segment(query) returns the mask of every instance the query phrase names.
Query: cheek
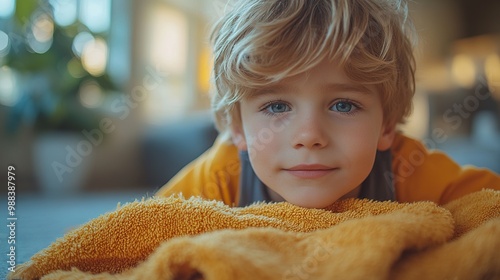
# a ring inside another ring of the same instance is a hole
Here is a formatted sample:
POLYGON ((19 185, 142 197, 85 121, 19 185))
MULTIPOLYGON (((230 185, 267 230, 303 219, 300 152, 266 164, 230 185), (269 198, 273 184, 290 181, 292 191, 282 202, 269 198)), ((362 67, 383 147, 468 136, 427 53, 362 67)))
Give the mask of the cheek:
POLYGON ((381 110, 373 110, 375 111, 365 115, 354 124, 352 126, 356 128, 352 130, 357 140, 362 143, 366 143, 366 145, 376 145, 380 137, 383 125, 383 119, 381 110))
POLYGON ((352 127, 348 130, 350 133, 343 134, 341 138, 342 143, 337 143, 343 147, 339 147, 346 158, 350 160, 352 165, 369 168, 375 157, 377 149, 379 134, 380 136, 380 131, 377 127, 377 125, 369 125, 374 123, 367 122, 368 125, 363 124, 352 127))
POLYGON ((247 143, 248 151, 250 158, 257 162, 257 161, 261 164, 271 163, 277 156, 280 152, 280 148, 284 145, 280 145, 278 141, 276 141, 276 136, 267 129, 259 130, 254 132, 256 133, 249 136, 247 136, 247 143))
POLYGON ((249 151, 253 150, 255 152, 263 152, 269 150, 274 150, 276 153, 276 148, 280 148, 283 143, 282 139, 284 135, 283 129, 275 124, 275 123, 268 120, 261 120, 257 118, 252 120, 245 123, 244 128, 245 136, 249 151))
POLYGON ((264 126, 260 126, 258 127, 248 127, 245 131, 246 135, 249 158, 254 171, 259 178, 269 186, 272 181, 272 175, 275 169, 279 156, 282 152, 279 150, 280 146, 276 140, 276 135, 270 130, 264 126))

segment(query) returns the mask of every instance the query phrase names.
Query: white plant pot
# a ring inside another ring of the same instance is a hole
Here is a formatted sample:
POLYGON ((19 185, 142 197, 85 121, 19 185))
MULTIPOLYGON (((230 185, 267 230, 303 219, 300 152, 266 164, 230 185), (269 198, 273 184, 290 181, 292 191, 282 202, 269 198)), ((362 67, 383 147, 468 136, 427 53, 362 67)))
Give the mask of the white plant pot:
POLYGON ((82 134, 77 132, 70 132, 68 133, 60 132, 43 133, 36 138, 34 148, 34 169, 38 184, 39 189, 45 194, 53 196, 58 195, 68 195, 75 194, 83 189, 88 172, 90 159, 93 147, 88 145, 88 141, 84 140, 82 134))

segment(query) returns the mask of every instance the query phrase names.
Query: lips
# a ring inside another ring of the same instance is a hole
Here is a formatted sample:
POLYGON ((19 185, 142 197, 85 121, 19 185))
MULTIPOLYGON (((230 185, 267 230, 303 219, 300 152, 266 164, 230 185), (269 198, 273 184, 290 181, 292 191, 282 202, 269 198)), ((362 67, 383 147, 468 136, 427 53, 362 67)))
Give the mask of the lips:
POLYGON ((285 171, 294 176, 304 179, 314 179, 322 177, 327 175, 331 173, 337 169, 327 166, 319 164, 301 164, 288 169, 285 169, 285 171))

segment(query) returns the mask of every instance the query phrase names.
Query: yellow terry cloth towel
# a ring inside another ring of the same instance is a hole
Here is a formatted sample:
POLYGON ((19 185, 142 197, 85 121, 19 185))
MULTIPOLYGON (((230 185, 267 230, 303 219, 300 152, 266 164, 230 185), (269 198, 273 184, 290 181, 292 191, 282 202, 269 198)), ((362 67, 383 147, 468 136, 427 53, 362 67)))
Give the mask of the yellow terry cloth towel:
POLYGON ((219 202, 202 200, 198 198, 185 199, 181 197, 153 198, 127 204, 112 212, 103 215, 72 231, 32 257, 30 261, 17 267, 16 272, 9 274, 10 279, 196 279, 416 279, 500 279, 500 191, 484 190, 454 201, 442 207, 430 202, 404 203, 350 199, 337 202, 326 210, 301 208, 287 203, 257 204, 242 208, 231 208, 219 202))

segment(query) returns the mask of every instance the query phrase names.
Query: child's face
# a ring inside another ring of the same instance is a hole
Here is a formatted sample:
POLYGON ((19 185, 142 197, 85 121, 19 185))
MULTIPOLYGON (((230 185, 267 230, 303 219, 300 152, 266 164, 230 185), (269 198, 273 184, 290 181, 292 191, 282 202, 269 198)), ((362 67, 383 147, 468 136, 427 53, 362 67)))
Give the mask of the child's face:
POLYGON ((325 61, 305 73, 285 79, 276 84, 240 101, 241 119, 241 126, 234 126, 232 132, 233 140, 239 149, 249 151, 251 163, 258 177, 271 189, 288 202, 304 207, 323 208, 341 198, 356 195, 360 185, 372 169, 377 149, 385 150, 390 147, 394 134, 394 129, 383 126, 383 114, 381 100, 375 90, 362 87, 352 82, 335 63, 325 61))

